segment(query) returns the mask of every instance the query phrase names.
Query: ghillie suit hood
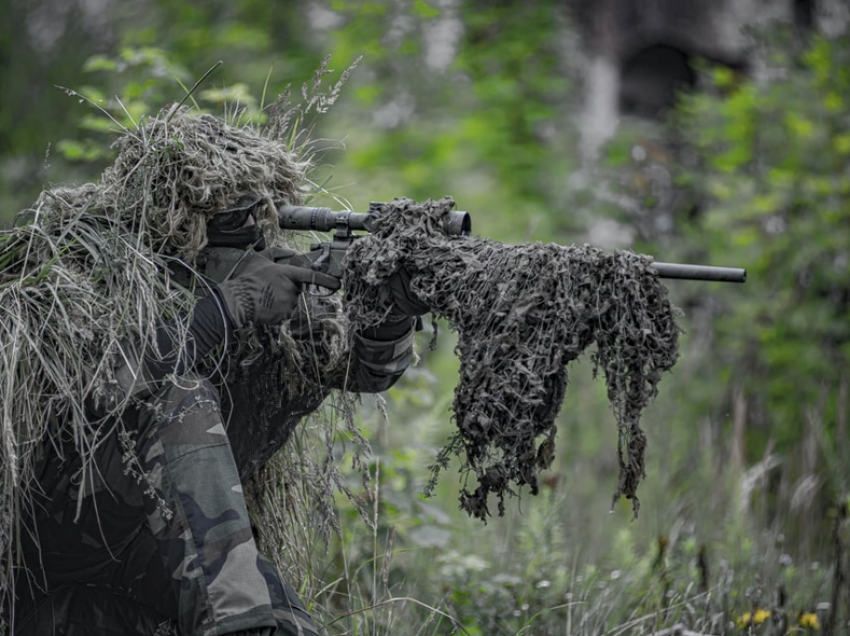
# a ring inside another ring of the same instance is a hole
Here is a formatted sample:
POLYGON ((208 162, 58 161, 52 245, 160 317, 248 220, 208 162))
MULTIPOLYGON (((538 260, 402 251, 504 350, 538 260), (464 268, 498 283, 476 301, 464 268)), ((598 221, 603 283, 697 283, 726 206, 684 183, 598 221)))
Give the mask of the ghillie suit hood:
POLYGON ((138 131, 121 136, 113 146, 119 152, 114 164, 104 172, 100 190, 119 199, 104 202, 122 210, 137 212, 138 223, 143 219, 147 226, 138 229, 149 238, 156 253, 180 258, 192 264, 206 241, 206 222, 215 213, 233 206, 242 195, 249 194, 258 196, 266 205, 259 207, 258 222, 267 235, 278 236, 276 205, 302 201, 307 164, 299 161, 280 139, 267 136, 253 127, 230 125, 212 115, 192 113, 184 108, 165 112, 138 131))
POLYGON ((568 247, 552 244, 506 245, 486 238, 445 235, 443 218, 452 211, 454 200, 447 198, 419 204, 403 198, 382 206, 372 234, 357 241, 348 254, 346 283, 348 316, 354 323, 376 323, 388 310, 387 281, 402 267, 411 275, 413 292, 457 333, 460 375, 452 408, 457 431, 437 457, 430 486, 453 455, 463 455, 461 508, 481 520, 489 516, 489 495, 495 495, 500 513, 504 511, 504 497, 523 485, 537 493, 539 472, 548 467, 554 455, 555 421, 562 404, 568 378, 567 366, 595 342, 592 362, 604 375, 618 430, 619 480, 614 497, 627 496, 638 513, 637 486, 644 474, 645 435, 640 426, 640 414, 656 394, 661 375, 676 363, 678 347, 677 311, 669 302, 666 290, 651 267, 652 258, 621 250, 610 254, 589 246, 568 247), (471 491, 467 486, 470 472, 478 482, 471 491))

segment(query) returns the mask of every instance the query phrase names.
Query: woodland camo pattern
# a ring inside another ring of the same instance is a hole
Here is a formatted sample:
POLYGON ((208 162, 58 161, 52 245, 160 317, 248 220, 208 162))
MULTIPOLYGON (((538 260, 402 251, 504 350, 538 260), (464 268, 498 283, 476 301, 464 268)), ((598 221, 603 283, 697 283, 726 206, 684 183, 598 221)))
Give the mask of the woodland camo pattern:
POLYGON ((114 433, 97 454, 99 475, 92 493, 78 493, 62 466, 61 452, 51 459, 44 475, 53 486, 51 514, 40 514, 35 521, 46 568, 32 572, 34 582, 52 593, 35 600, 37 607, 17 616, 16 634, 54 634, 54 625, 67 625, 67 635, 96 633, 96 627, 123 622, 122 629, 138 634, 169 633, 167 616, 177 616, 180 634, 196 636, 227 634, 250 628, 276 628, 279 635, 317 633, 294 591, 281 577, 275 567, 257 550, 235 463, 219 408, 218 393, 208 381, 184 377, 179 384, 172 383, 139 414, 137 433, 129 438, 136 448, 139 465, 128 471, 123 460, 122 443, 114 433), (144 580, 170 581, 168 589, 147 589, 144 580), (155 611, 127 612, 127 599, 155 611), (83 575, 96 589, 74 585, 83 575), (74 524, 77 502, 82 495, 81 518, 74 524), (65 621, 56 621, 57 613, 68 612, 65 621), (134 577, 122 576, 124 572, 145 573, 134 577))

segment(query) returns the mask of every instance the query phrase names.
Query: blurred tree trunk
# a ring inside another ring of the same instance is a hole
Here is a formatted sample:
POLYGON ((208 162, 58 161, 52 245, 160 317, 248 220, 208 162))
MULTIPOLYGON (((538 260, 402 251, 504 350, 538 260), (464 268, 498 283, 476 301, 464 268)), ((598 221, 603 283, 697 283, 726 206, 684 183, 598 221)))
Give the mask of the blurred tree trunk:
POLYGON ((837 394, 836 417, 836 438, 840 440, 846 439, 847 431, 848 413, 850 409, 850 380, 847 367, 841 369, 837 394))
POLYGON ((800 10, 800 0, 737 0, 733 2, 718 2, 714 0, 692 0, 685 3, 678 0, 601 0, 594 2, 567 0, 567 7, 579 26, 589 61, 586 68, 585 120, 591 124, 584 127, 583 153, 586 161, 593 161, 596 148, 615 131, 619 115, 634 115, 651 119, 659 118, 674 105, 676 91, 694 85, 693 58, 704 58, 740 69, 747 67, 750 44, 743 27, 768 23, 772 20, 811 23, 811 12, 800 10))
POLYGON ((732 405, 732 433, 730 459, 732 473, 738 480, 743 474, 746 463, 746 442, 747 420, 747 400, 745 392, 742 386, 738 383, 733 390, 732 405))

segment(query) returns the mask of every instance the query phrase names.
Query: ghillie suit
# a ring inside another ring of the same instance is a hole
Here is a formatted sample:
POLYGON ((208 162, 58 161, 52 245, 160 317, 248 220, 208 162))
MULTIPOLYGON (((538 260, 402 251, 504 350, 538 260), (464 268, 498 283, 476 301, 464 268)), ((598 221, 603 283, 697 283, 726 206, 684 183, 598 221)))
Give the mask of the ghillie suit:
MULTIPOLYGON (((285 94, 264 128, 230 125, 215 117, 172 106, 133 131, 126 130, 113 145, 118 155, 96 184, 46 190, 11 230, 0 232, 0 477, 0 615, 0 634, 5 635, 16 577, 25 576, 19 550, 26 531, 20 519, 36 514, 33 499, 43 494, 38 474, 43 457, 72 449, 79 462, 72 479, 75 493, 98 488, 100 468, 93 459, 106 438, 118 432, 125 447, 124 468, 154 497, 156 492, 133 453, 133 430, 123 430, 125 416, 142 404, 119 375, 130 357, 176 368, 181 363, 161 350, 163 328, 179 352, 187 346, 187 320, 199 297, 192 285, 203 285, 203 278, 191 274, 202 270, 207 221, 215 212, 232 207, 246 191, 261 197, 256 219, 271 245, 286 245, 287 239, 277 227, 276 205, 301 203, 309 185, 310 153, 290 150, 292 118, 305 113, 290 107, 285 94)), ((251 442, 268 449, 263 457, 249 456, 250 447, 233 448, 244 476, 251 477, 287 439, 302 417, 318 408, 330 390, 326 379, 344 374, 349 354, 345 327, 337 317, 338 299, 315 307, 304 294, 303 320, 239 335, 224 348, 240 351, 245 368, 233 364, 223 350, 214 350, 204 362, 205 374, 230 377, 229 386, 245 387, 244 400, 256 400, 256 392, 267 391, 251 422, 251 442), (250 365, 266 355, 265 370, 287 380, 273 386, 258 386, 250 365), (291 406, 286 420, 265 421, 285 404, 291 406), (294 337, 292 331, 307 321, 312 338, 294 337)), ((314 471, 317 490, 331 491, 336 474, 330 465, 314 471)), ((235 394, 222 396, 226 404, 235 394)))
POLYGON ((595 342, 592 358, 596 369, 603 371, 618 430, 619 481, 613 500, 625 495, 638 513, 637 485, 644 475, 645 435, 639 424, 642 411, 655 396, 662 374, 676 364, 679 329, 666 290, 651 267, 651 258, 624 251, 608 254, 590 246, 566 247, 553 244, 506 245, 486 238, 446 236, 442 218, 453 209, 452 198, 418 204, 404 198, 383 206, 371 234, 356 241, 347 257, 347 311, 352 322, 375 322, 388 311, 387 281, 400 269, 405 269, 412 279, 412 292, 457 331, 460 374, 452 407, 457 431, 436 459, 431 484, 453 455, 464 455, 464 474, 474 473, 478 483, 472 491, 463 487, 460 506, 476 518, 487 519, 489 494, 497 495, 499 513, 504 512, 504 497, 516 487, 528 486, 533 494, 538 490, 538 472, 548 467, 554 455, 555 419, 561 407, 568 379, 567 366, 595 342))

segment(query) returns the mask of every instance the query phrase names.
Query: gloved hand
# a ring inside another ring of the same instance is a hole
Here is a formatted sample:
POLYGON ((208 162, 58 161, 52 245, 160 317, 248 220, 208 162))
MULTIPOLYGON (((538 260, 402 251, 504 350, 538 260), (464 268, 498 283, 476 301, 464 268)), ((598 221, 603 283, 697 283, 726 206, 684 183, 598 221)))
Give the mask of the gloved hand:
POLYGON ((238 330, 251 324, 262 325, 271 325, 278 324, 291 316, 297 307, 298 299, 303 284, 313 284, 333 290, 338 290, 342 284, 337 278, 308 268, 277 263, 261 254, 246 251, 244 256, 237 265, 231 278, 221 283, 217 287, 233 327, 238 330))
POLYGON ((411 289, 411 277, 408 271, 403 267, 389 278, 388 285, 394 301, 394 313, 405 316, 418 317, 430 312, 430 307, 420 300, 411 289))
POLYGON ((286 264, 293 258, 297 256, 297 252, 291 249, 282 247, 269 247, 257 253, 265 258, 274 262, 286 264))

